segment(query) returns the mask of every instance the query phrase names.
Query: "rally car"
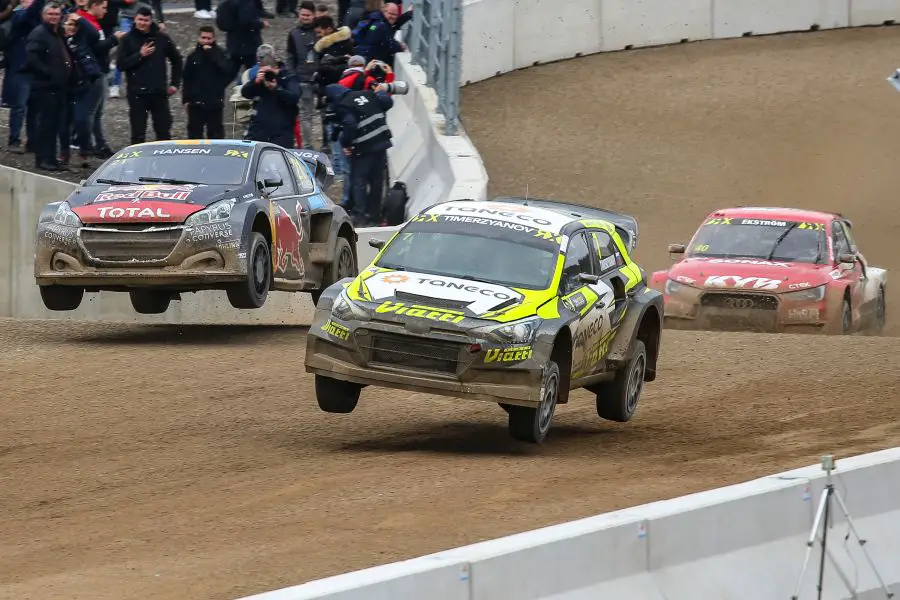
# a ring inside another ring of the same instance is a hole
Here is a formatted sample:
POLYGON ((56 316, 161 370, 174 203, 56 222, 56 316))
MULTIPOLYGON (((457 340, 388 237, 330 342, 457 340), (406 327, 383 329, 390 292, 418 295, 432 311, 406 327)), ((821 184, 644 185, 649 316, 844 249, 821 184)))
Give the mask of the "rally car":
POLYGON ((507 413, 511 437, 534 444, 545 441, 557 404, 567 404, 570 390, 585 387, 596 395, 596 411, 602 419, 626 422, 634 415, 644 382, 655 380, 663 314, 662 294, 649 288, 643 270, 629 258, 637 240, 637 221, 626 215, 556 201, 499 197, 493 201, 456 200, 436 204, 417 214, 387 241, 369 241, 379 251, 373 262, 356 277, 340 281, 323 292, 307 340, 305 371, 315 374, 316 399, 323 412, 348 413, 356 408, 362 387, 371 385, 499 403, 507 413))
POLYGON ((327 157, 320 153, 295 153, 273 144, 232 140, 183 140, 153 142, 129 146, 111 157, 65 199, 45 205, 37 223, 34 273, 45 307, 55 311, 75 310, 87 291, 127 291, 136 312, 146 314, 163 313, 182 291, 225 290, 232 307, 246 309, 262 308, 270 290, 309 292, 315 301, 331 283, 358 273, 356 247, 357 235, 345 210, 332 202, 324 191, 334 177, 327 157))
POLYGON ((665 326, 680 329, 736 330, 807 333, 812 332, 846 334, 856 331, 881 332, 885 323, 886 270, 869 264, 857 247, 852 234, 850 221, 839 214, 799 209, 763 207, 741 207, 714 211, 706 217, 687 245, 671 244, 668 252, 679 262, 667 270, 654 272, 651 286, 665 294, 665 326))

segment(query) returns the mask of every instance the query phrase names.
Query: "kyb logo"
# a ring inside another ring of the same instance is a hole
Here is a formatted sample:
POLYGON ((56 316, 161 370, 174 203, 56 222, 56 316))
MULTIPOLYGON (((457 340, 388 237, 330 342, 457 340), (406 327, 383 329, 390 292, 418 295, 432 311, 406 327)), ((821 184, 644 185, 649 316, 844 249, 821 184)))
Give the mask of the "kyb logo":
POLYGON ((776 290, 783 281, 759 277, 743 277, 730 275, 724 276, 709 276, 704 284, 709 287, 718 287, 722 288, 729 287, 747 289, 770 290, 776 290))
POLYGON ((110 218, 115 219, 127 217, 130 218, 171 218, 171 215, 162 208, 136 207, 99 207, 97 210, 101 219, 110 218))

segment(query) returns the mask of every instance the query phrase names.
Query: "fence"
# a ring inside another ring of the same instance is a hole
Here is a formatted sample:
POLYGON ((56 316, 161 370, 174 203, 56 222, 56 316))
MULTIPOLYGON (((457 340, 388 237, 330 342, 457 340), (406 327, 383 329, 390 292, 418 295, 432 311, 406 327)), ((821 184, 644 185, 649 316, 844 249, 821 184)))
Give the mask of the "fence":
POLYGON ((435 90, 438 98, 438 109, 445 118, 444 132, 447 135, 457 135, 459 123, 459 96, 461 71, 462 21, 462 0, 416 0, 412 18, 408 45, 411 55, 411 63, 422 67, 427 77, 427 84, 435 90))

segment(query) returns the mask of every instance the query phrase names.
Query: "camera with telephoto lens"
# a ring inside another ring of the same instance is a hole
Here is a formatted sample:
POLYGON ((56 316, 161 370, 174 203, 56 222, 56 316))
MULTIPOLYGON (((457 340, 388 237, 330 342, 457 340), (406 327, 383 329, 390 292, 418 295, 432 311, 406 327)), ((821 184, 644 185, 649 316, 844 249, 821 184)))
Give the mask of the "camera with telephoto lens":
POLYGON ((393 81, 395 82, 383 83, 387 88, 388 93, 392 95, 404 95, 408 94, 409 86, 407 82, 398 80, 393 81))

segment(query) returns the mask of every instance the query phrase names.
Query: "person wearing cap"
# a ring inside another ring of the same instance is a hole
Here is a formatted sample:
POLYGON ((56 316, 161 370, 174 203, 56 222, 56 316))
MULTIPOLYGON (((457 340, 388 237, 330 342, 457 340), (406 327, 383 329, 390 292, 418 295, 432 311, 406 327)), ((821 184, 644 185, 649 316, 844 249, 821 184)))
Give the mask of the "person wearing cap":
POLYGON ((241 96, 253 101, 249 122, 244 135, 245 140, 261 141, 274 143, 286 148, 295 148, 294 129, 298 114, 298 105, 300 97, 300 87, 296 75, 280 58, 274 49, 262 57, 259 63, 250 68, 245 76, 246 82, 241 88, 241 96))

